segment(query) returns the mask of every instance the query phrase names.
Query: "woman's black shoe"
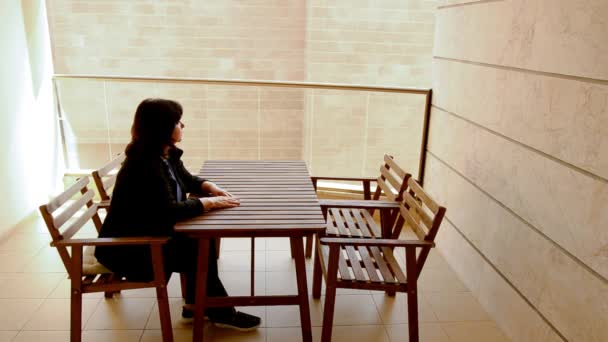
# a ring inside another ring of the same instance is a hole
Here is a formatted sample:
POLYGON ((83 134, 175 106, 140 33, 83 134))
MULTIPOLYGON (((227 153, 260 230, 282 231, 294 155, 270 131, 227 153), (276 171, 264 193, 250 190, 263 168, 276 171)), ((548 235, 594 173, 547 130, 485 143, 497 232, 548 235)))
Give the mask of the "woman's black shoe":
POLYGON ((261 324, 261 320, 259 317, 242 312, 238 311, 232 316, 225 318, 213 318, 211 321, 216 327, 232 329, 240 331, 249 331, 257 329, 261 324))

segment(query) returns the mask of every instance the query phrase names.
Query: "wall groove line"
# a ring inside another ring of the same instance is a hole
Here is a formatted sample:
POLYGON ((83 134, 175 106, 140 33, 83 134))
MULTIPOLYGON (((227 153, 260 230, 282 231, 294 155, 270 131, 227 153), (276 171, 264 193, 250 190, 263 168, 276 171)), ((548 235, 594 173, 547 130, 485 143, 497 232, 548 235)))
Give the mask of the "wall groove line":
POLYGON ((485 255, 474 245, 458 227, 446 216, 445 219, 453 226, 456 231, 481 257, 517 294, 526 302, 533 311, 537 313, 546 324, 564 341, 569 342, 564 335, 541 313, 528 299, 524 294, 519 291, 519 290, 485 255))
POLYGON ((485 67, 518 72, 542 76, 557 78, 602 85, 608 85, 608 80, 590 78, 586 77, 564 74, 540 71, 530 69, 507 66, 496 64, 473 61, 466 60, 447 57, 437 56, 433 56, 433 59, 443 60, 448 61, 461 63, 485 67))
POLYGON ((565 161, 533 147, 516 140, 468 119, 462 116, 447 110, 434 104, 433 103, 432 107, 448 114, 484 130, 492 134, 516 144, 526 149, 542 156, 560 164, 575 171, 583 174, 598 181, 605 183, 608 183, 608 179, 601 176, 595 174, 580 167, 565 161))
POLYGON ((498 2, 503 2, 506 0, 476 0, 478 1, 462 2, 464 3, 453 4, 438 6, 437 8, 438 10, 450 8, 461 7, 475 5, 487 3, 498 2))
POLYGON ((427 152, 434 158, 474 187, 505 210, 527 226, 563 253, 574 261, 585 270, 600 280, 603 284, 608 285, 608 279, 603 276, 591 268, 581 260, 552 239, 522 217, 482 188, 445 161, 428 149, 427 152))

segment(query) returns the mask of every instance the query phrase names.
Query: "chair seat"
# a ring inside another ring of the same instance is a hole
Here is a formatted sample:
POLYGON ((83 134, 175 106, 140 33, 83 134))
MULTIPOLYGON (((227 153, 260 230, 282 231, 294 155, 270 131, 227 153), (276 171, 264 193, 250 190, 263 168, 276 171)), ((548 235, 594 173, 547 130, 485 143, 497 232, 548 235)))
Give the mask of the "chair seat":
POLYGON ((328 236, 337 237, 360 238, 381 238, 381 229, 366 209, 348 208, 329 208, 327 214, 327 228, 325 234, 328 236))
MULTIPOLYGON (((403 266, 398 263, 391 248, 387 247, 340 246, 340 251, 338 265, 338 274, 337 281, 341 283, 339 287, 347 287, 358 288, 357 283, 366 283, 366 288, 382 290, 387 286, 393 288, 396 286, 403 286, 404 291, 407 284, 407 282, 403 266)), ((328 270, 329 251, 329 247, 320 243, 320 239, 317 237, 317 244, 320 248, 319 260, 324 270, 328 270)))
POLYGON ((95 246, 89 246, 84 249, 83 256, 83 275, 88 275, 107 274, 112 272, 103 265, 99 263, 94 254, 95 252, 95 246))

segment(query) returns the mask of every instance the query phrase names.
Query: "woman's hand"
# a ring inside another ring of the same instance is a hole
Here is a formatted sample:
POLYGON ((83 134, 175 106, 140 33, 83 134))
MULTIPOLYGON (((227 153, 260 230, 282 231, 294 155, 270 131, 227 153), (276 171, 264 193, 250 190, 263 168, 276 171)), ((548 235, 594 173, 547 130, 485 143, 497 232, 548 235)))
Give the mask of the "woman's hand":
POLYGON ((233 197, 233 195, 227 191, 218 186, 214 183, 209 181, 206 181, 202 183, 201 187, 203 191, 208 193, 213 196, 220 196, 233 197))
POLYGON ((214 197, 207 197, 199 199, 203 205, 206 211, 214 209, 236 207, 240 205, 240 200, 234 197, 228 196, 216 196, 214 197))

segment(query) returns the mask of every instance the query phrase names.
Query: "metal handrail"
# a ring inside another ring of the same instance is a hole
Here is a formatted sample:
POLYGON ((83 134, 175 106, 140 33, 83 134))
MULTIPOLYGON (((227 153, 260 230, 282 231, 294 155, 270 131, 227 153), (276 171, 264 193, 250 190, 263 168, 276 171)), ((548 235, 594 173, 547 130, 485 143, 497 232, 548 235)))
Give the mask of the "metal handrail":
POLYGON ((82 74, 55 74, 52 80, 63 79, 82 79, 106 81, 141 82, 189 83, 223 85, 253 86, 258 87, 262 86, 267 87, 300 88, 355 91, 381 92, 426 95, 426 97, 419 165, 418 181, 423 185, 427 146, 428 142, 428 136, 432 95, 432 89, 428 88, 417 88, 387 87, 366 85, 346 84, 304 82, 259 80, 227 79, 199 78, 154 77, 146 76, 128 76, 106 75, 82 74))
POLYGON ((386 87, 378 86, 328 83, 302 82, 284 81, 258 80, 228 79, 198 78, 153 77, 143 76, 126 76, 102 75, 65 74, 55 74, 52 78, 59 79, 89 79, 107 81, 147 82, 187 83, 213 84, 220 85, 257 86, 278 87, 305 88, 359 91, 392 92, 427 95, 431 89, 419 88, 386 87))

